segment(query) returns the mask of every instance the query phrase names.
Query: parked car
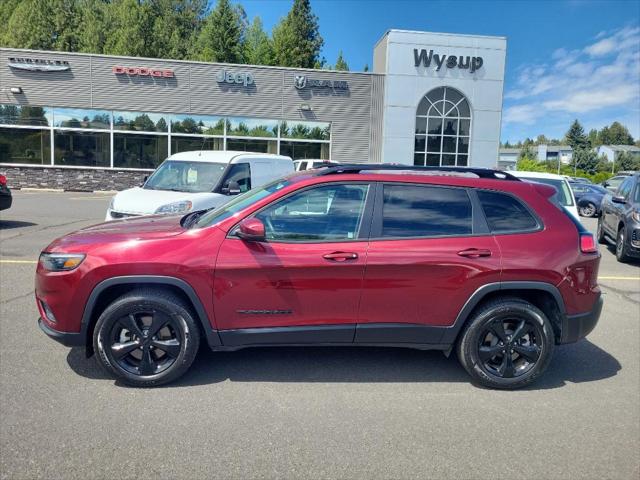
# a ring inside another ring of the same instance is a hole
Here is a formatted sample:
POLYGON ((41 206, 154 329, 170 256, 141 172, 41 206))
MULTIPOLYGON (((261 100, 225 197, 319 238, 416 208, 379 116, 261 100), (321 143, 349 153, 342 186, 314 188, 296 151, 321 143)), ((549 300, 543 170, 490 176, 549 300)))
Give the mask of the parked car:
POLYGON ((141 186, 121 191, 113 197, 106 213, 106 221, 153 214, 176 214, 214 208, 228 201, 232 195, 236 195, 294 172, 293 162, 290 157, 261 153, 252 153, 232 151, 193 151, 174 154, 165 160, 141 186))
POLYGON ((564 176, 549 173, 521 171, 510 171, 511 174, 526 181, 546 184, 554 187, 557 191, 556 199, 559 205, 567 209, 579 222, 580 218, 570 184, 564 176))
POLYGON ((602 200, 602 213, 598 221, 597 234, 598 241, 603 244, 610 243, 615 244, 616 258, 621 262, 625 262, 633 258, 640 258, 640 173, 636 173, 625 178, 614 194, 607 194, 602 200))
POLYGON ((595 217, 600 215, 602 199, 608 192, 603 186, 598 185, 579 183, 570 183, 570 185, 576 201, 579 214, 586 217, 595 217))
POLYGON ((610 193, 615 193, 621 184, 629 175, 625 173, 619 172, 619 174, 608 179, 603 181, 601 185, 607 189, 610 193))
POLYGON ((0 210, 4 210, 10 208, 12 204, 12 194, 7 184, 7 179, 5 175, 0 174, 0 210))
POLYGON ((302 160, 294 160, 295 171, 302 171, 321 167, 325 166, 336 165, 339 163, 333 161, 316 159, 306 159, 302 160))
POLYGON ((65 345, 79 345, 97 353, 101 365, 112 375, 131 385, 152 386, 175 380, 189 368, 202 340, 219 352, 254 346, 313 345, 372 345, 456 351, 461 362, 474 381, 489 387, 512 389, 532 383, 547 368, 557 344, 575 342, 595 328, 603 305, 597 279, 600 256, 593 236, 565 210, 555 206, 556 189, 541 184, 524 182, 506 173, 483 169, 447 167, 434 168, 374 165, 345 165, 299 173, 247 192, 215 210, 168 217, 147 217, 93 226, 55 240, 41 254, 36 273, 36 296, 42 330, 65 345))
POLYGON ((583 177, 571 177, 568 179, 570 183, 577 183, 588 184, 592 184, 592 182, 590 179, 583 177))

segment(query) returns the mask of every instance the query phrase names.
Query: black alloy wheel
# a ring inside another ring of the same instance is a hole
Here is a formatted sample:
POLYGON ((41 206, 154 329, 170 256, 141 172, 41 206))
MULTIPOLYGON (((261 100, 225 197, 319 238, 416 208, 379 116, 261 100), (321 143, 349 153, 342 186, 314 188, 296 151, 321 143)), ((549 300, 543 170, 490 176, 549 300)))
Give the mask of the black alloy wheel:
POLYGON ((495 319, 485 327, 479 338, 478 351, 482 366, 487 373, 503 378, 510 378, 522 376, 534 368, 540 357, 543 347, 541 327, 525 318, 516 318, 508 316, 495 319))
POLYGON ((129 385, 143 387, 157 386, 174 380, 184 374, 194 360, 199 347, 200 333, 190 308, 181 298, 171 292, 158 289, 148 288, 133 291, 122 296, 114 301, 102 312, 95 326, 93 341, 98 360, 105 370, 129 385))
POLYGON ((487 301, 477 308, 465 325, 456 346, 457 355, 462 365, 476 383, 490 388, 507 389, 521 388, 535 381, 547 368, 552 357, 556 339, 551 323, 543 311, 522 298, 506 296, 487 301))
POLYGON ((615 251, 616 257, 619 262, 627 262, 629 259, 626 242, 625 229, 623 225, 618 231, 616 239, 615 251))
POLYGON ((109 337, 109 349, 107 355, 123 369, 135 375, 144 376, 154 375, 168 370, 180 355, 184 341, 175 317, 156 310, 148 310, 129 314, 119 318, 113 325, 109 337))

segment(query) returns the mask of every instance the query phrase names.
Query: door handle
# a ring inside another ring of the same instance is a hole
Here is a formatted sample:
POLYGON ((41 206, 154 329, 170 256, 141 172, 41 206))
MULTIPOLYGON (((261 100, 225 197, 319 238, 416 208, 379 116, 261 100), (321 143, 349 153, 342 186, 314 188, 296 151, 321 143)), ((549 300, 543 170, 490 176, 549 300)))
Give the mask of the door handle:
POLYGON ((470 249, 463 250, 456 253, 460 256, 471 258, 487 257, 491 256, 492 252, 490 250, 486 249, 468 248, 470 249))
POLYGON ((322 255, 324 259, 339 262, 350 260, 354 260, 358 258, 358 254, 353 252, 333 252, 322 255))

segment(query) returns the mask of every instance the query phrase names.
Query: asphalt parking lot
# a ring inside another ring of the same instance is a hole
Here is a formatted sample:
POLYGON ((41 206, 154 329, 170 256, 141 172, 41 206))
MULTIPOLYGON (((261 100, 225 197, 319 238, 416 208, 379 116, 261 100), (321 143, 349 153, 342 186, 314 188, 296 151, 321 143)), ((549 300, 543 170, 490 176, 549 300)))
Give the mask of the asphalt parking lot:
MULTIPOLYGON (((612 252, 603 247, 600 280, 606 301, 598 328, 583 342, 558 348, 546 375, 527 390, 512 392, 491 391, 473 386, 453 355, 447 360, 441 353, 379 348, 314 348, 252 349, 229 353, 201 352, 191 370, 176 384, 149 390, 127 388, 115 383, 80 349, 70 350, 48 339, 36 326, 37 311, 33 297, 33 276, 38 252, 57 236, 102 220, 110 197, 102 194, 14 192, 14 206, 0 215, 0 479, 55 478, 464 478, 639 478, 640 472, 640 264, 618 264, 612 252)), ((585 225, 594 232, 596 221, 584 220, 585 225)))

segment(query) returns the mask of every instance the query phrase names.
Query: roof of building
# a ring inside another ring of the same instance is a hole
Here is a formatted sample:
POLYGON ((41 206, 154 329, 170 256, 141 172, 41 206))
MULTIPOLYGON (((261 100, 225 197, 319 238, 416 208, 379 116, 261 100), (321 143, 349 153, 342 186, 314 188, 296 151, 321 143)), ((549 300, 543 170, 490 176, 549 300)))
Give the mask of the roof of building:
POLYGON ((241 151, 221 150, 212 151, 204 150, 200 150, 198 151, 187 151, 174 154, 169 157, 168 160, 184 161, 207 162, 228 163, 235 159, 244 158, 266 158, 291 161, 291 157, 265 153, 258 153, 241 151))
POLYGON ((520 148, 500 148, 499 151, 500 154, 519 154, 521 150, 520 148))
POLYGON ((615 151, 634 152, 640 152, 640 147, 638 147, 634 145, 601 145, 601 147, 605 147, 615 151))

